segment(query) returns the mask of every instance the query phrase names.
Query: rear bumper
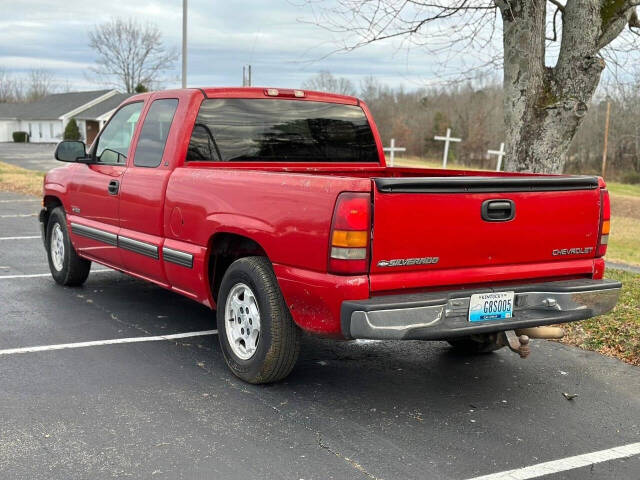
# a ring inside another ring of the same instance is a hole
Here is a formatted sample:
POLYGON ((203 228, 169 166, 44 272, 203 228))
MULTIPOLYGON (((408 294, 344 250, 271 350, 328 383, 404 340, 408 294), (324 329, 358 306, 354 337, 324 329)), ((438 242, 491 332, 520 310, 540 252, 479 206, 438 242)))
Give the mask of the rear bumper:
POLYGON ((585 279, 520 285, 516 286, 470 290, 457 290, 415 294, 376 297, 369 299, 343 302, 341 308, 341 327, 344 338, 359 339, 402 339, 439 340, 472 335, 582 320, 609 312, 616 305, 622 284, 618 281, 585 279), (511 319, 473 323, 468 322, 469 301, 472 294, 506 290, 515 292, 514 314, 511 319))

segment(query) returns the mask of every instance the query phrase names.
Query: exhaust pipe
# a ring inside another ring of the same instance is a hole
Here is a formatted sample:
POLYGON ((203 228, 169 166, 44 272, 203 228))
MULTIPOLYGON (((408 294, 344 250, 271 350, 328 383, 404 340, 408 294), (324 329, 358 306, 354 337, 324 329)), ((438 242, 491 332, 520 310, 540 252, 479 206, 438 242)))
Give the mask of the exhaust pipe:
POLYGON ((543 326, 539 327, 535 327, 514 330, 517 336, 525 335, 530 338, 545 339, 561 339, 564 335, 564 330, 560 327, 543 326))

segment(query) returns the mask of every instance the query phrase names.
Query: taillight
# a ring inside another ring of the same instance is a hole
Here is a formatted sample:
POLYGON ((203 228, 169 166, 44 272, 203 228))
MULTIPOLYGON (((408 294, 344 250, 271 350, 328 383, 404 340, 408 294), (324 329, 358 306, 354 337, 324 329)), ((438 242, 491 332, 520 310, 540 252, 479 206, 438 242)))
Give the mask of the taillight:
POLYGON ((602 257, 606 254, 610 229, 610 200, 608 191, 605 189, 601 189, 601 210, 599 232, 597 247, 596 257, 602 257))
POLYGON ((335 206, 330 235, 328 269, 330 273, 345 274, 362 274, 368 272, 369 260, 369 244, 371 224, 370 201, 370 194, 364 193, 343 192, 339 195, 335 206))

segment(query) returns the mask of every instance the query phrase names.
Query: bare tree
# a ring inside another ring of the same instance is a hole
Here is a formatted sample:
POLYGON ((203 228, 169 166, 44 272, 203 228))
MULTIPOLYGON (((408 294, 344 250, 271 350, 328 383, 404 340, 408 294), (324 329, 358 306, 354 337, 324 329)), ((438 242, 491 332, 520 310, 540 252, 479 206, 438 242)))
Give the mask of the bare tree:
POLYGON ((321 71, 316 75, 308 79, 302 84, 302 88, 309 90, 314 90, 318 91, 336 93, 346 95, 356 95, 356 90, 352 82, 348 79, 344 77, 334 77, 329 71, 321 71))
POLYGON ((7 102, 32 102, 40 99, 57 91, 53 76, 50 71, 43 69, 34 69, 29 71, 27 75, 18 76, 10 74, 4 69, 0 69, 0 103, 7 102))
POLYGON ((42 69, 34 69, 29 72, 27 79, 27 88, 24 96, 25 100, 29 102, 38 100, 52 93, 56 90, 53 81, 53 76, 48 70, 42 69))
POLYGON ((97 66, 92 68, 94 72, 104 78, 106 83, 123 89, 129 93, 133 93, 139 84, 149 87, 160 81, 162 73, 172 68, 178 56, 176 49, 168 49, 163 45, 160 31, 157 26, 150 24, 142 25, 132 19, 126 20, 118 18, 96 27, 94 32, 89 32, 90 46, 98 53, 97 66))
POLYGON ((394 38, 399 38, 437 54, 443 54, 448 59, 455 58, 457 64, 462 64, 462 73, 499 63, 503 64, 504 110, 507 150, 506 169, 511 170, 556 173, 562 171, 567 150, 586 113, 606 64, 605 58, 618 58, 621 53, 637 52, 640 24, 636 10, 640 0, 418 0, 407 1, 387 0, 337 0, 337 5, 322 10, 316 22, 333 31, 343 33, 344 43, 338 50, 347 51, 374 42, 394 38), (495 48, 494 36, 502 29, 502 47, 495 48))
POLYGON ((4 68, 0 68, 0 103, 10 103, 22 100, 23 87, 22 86, 22 80, 13 76, 7 72, 4 68))

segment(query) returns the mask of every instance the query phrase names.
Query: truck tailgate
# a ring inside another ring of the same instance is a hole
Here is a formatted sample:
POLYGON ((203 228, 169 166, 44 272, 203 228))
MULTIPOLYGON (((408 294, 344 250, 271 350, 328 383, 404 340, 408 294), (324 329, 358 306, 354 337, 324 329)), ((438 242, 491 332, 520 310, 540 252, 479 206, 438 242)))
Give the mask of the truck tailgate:
MULTIPOLYGON (((526 176, 522 177, 470 177, 374 178, 373 230, 371 274, 461 269, 455 283, 471 283, 464 276, 464 270, 482 267, 540 263, 551 265, 548 277, 554 276, 553 266, 557 264, 559 273, 565 261, 594 258, 598 234, 600 211, 600 195, 597 177, 526 176)), ((376 289, 373 281, 372 290, 376 289)))

